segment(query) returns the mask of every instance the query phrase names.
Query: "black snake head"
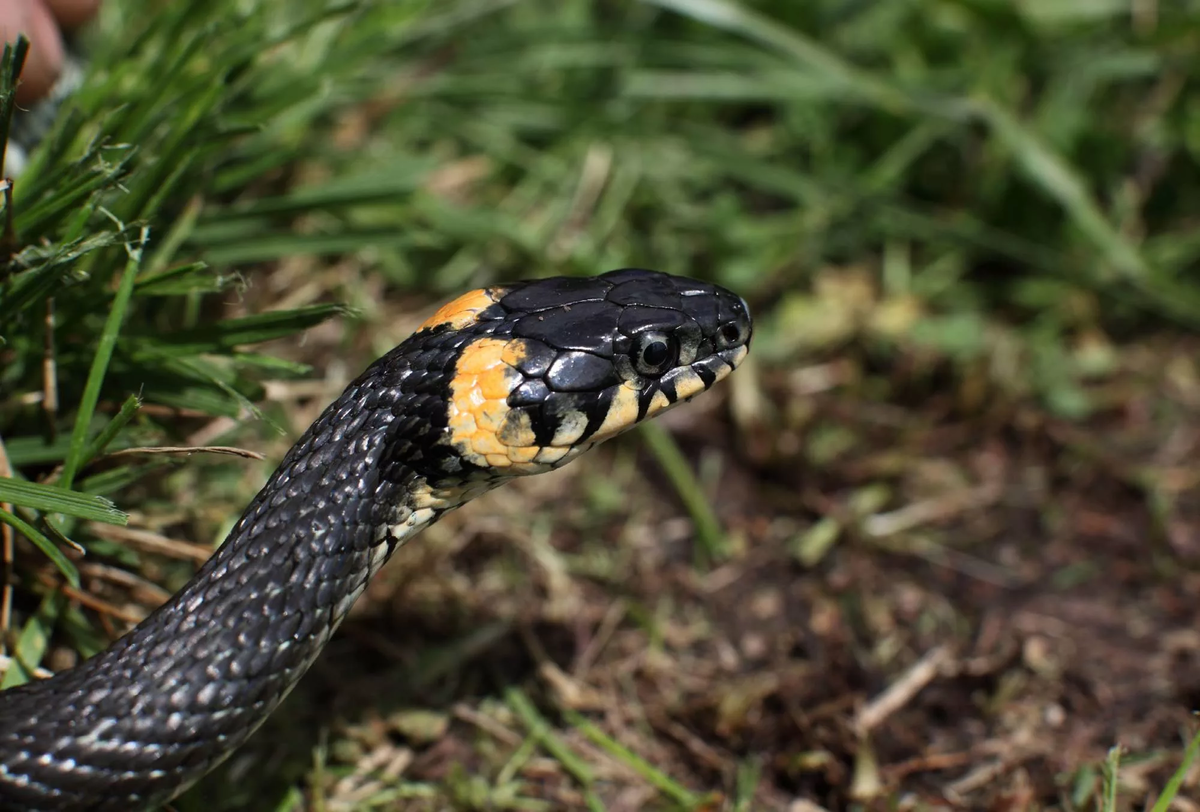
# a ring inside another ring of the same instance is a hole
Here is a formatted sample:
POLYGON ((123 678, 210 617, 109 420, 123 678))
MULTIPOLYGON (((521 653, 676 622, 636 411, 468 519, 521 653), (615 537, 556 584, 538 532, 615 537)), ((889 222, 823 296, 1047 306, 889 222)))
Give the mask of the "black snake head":
POLYGON ((740 297, 715 285, 642 269, 625 269, 590 278, 551 278, 474 291, 442 307, 412 338, 403 355, 420 358, 406 387, 429 389, 438 378, 446 392, 432 421, 439 431, 424 436, 440 448, 426 450, 431 465, 421 471, 431 486, 462 484, 464 480, 492 482, 516 475, 535 474, 559 467, 595 445, 675 405, 688 401, 728 375, 747 354, 752 330, 748 307, 740 297))

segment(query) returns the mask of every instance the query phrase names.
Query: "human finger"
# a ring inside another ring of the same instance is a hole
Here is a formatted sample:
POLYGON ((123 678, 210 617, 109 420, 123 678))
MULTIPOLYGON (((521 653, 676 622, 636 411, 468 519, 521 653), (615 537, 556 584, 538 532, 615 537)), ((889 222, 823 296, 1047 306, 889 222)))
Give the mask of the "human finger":
POLYGON ((101 0, 42 0, 61 27, 67 29, 73 29, 85 23, 93 17, 99 8, 101 0))

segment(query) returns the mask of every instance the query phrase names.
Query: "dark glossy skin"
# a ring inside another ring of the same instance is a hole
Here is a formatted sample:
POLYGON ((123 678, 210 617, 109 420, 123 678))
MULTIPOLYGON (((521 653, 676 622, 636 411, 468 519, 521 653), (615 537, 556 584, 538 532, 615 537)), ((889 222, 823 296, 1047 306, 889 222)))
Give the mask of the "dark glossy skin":
POLYGON ((648 271, 623 270, 588 279, 547 279, 473 292, 440 309, 418 332, 370 366, 305 432, 243 514, 223 546, 170 601, 98 656, 54 677, 0 693, 0 810, 142 810, 161 805, 210 770, 251 735, 307 670, 369 580, 400 544, 445 513, 509 478, 558 468, 593 445, 701 392, 731 372, 748 351, 751 321, 742 299, 716 286, 648 271))

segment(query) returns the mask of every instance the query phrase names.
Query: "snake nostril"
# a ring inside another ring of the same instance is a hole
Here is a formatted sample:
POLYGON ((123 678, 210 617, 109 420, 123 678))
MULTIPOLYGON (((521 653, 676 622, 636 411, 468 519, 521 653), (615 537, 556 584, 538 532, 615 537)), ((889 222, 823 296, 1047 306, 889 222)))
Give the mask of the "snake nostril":
POLYGON ((720 332, 721 341, 726 345, 731 345, 736 343, 741 337, 741 330, 736 324, 728 323, 721 327, 720 332))

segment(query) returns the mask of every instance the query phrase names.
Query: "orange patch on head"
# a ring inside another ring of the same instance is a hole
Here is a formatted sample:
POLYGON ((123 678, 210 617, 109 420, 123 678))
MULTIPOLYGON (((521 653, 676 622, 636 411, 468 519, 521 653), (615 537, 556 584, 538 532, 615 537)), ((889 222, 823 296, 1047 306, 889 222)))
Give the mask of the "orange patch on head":
POLYGON ((448 325, 453 329, 462 329, 474 323, 479 313, 497 302, 501 294, 497 289, 487 288, 469 292, 444 305, 420 326, 419 330, 431 329, 443 325, 448 325))
POLYGON ((537 460, 539 451, 527 413, 509 408, 507 397, 525 379, 515 366, 523 356, 523 342, 518 340, 482 339, 465 347, 457 363, 451 386, 448 427, 450 444, 470 463, 512 474, 535 473, 546 469, 546 465, 537 460))

